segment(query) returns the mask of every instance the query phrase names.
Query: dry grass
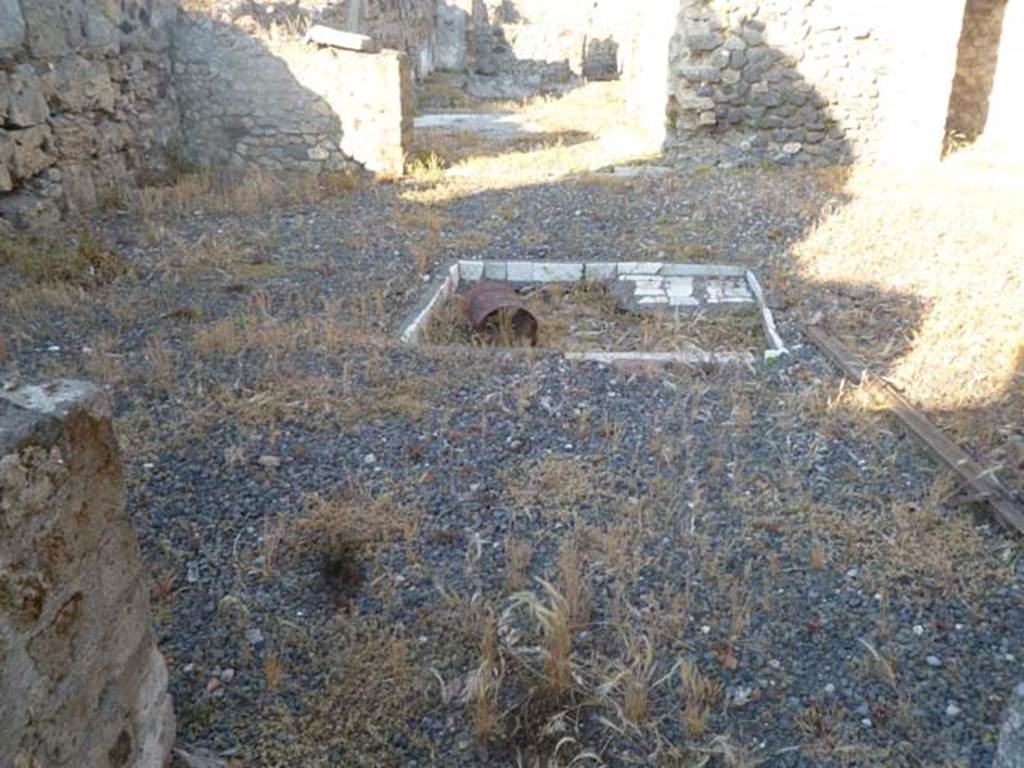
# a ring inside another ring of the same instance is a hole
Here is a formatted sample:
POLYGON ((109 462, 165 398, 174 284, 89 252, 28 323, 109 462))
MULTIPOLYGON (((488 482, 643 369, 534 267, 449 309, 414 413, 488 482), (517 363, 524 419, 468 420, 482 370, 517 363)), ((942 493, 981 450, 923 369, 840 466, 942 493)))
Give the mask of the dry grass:
POLYGON ((968 600, 983 593, 992 580, 1003 580, 1009 575, 1004 565, 990 555, 991 541, 967 514, 950 514, 945 505, 954 486, 944 477, 938 480, 922 503, 871 501, 856 516, 824 504, 806 509, 808 530, 817 536, 815 546, 834 549, 843 562, 864 563, 863 578, 877 590, 900 585, 922 594, 950 594, 968 600))
POLYGON ((652 689, 655 683, 656 664, 653 645, 646 636, 642 636, 627 644, 626 655, 628 662, 622 676, 622 684, 623 696, 622 709, 625 720, 635 726, 642 725, 650 714, 652 689))
POLYGON ((525 606, 529 611, 541 633, 543 666, 542 678, 546 692, 556 701, 566 696, 573 687, 572 641, 574 636, 570 602, 552 583, 539 580, 543 591, 541 597, 532 592, 520 592, 513 596, 513 602, 525 606))
MULTIPOLYGON (((756 351, 764 348, 765 342, 759 317, 754 312, 730 311, 691 313, 683 312, 637 313, 622 310, 606 284, 598 282, 581 282, 568 284, 547 284, 525 293, 524 302, 539 323, 537 346, 567 352, 616 351, 677 352, 696 348, 712 351, 741 350, 756 351)), ((507 333, 475 334, 462 311, 460 297, 454 295, 434 312, 424 331, 424 342, 434 345, 488 345, 513 346, 521 342, 507 333)))
POLYGON ((432 130, 422 132, 417 158, 428 159, 434 154, 440 162, 415 165, 414 178, 425 175, 426 185, 416 185, 405 194, 406 199, 418 202, 444 202, 479 191, 517 188, 586 174, 593 170, 655 156, 656 152, 645 137, 626 129, 624 88, 620 82, 610 83, 591 83, 561 96, 543 96, 523 102, 489 103, 475 107, 497 112, 514 112, 537 132, 503 139, 457 131, 432 130))
POLYGON ((487 613, 483 622, 480 645, 480 663, 467 684, 464 698, 473 726, 475 735, 479 741, 486 742, 499 724, 500 718, 498 697, 504 672, 503 664, 498 652, 497 623, 493 614, 487 613))
POLYGON ((241 174, 221 172, 200 172, 181 175, 169 185, 148 187, 140 190, 134 201, 135 212, 143 219, 187 216, 196 212, 247 215, 255 215, 287 205, 320 202, 343 195, 359 186, 359 178, 355 173, 345 171, 317 176, 305 174, 274 174, 259 170, 251 170, 241 174))
POLYGON ((506 588, 511 592, 517 592, 522 590, 526 584, 527 571, 533 555, 533 548, 529 541, 519 538, 510 537, 505 540, 506 572, 506 588))
POLYGON ((0 230, 0 268, 6 276, 5 287, 16 289, 34 285, 57 286, 62 285, 91 288, 107 284, 128 272, 128 266, 121 256, 90 229, 82 228, 68 240, 25 234, 10 236, 0 230))
POLYGON ((678 664, 680 680, 679 695, 683 707, 682 718, 687 731, 692 738, 699 739, 706 733, 711 712, 718 705, 722 692, 721 684, 704 675, 697 666, 682 658, 678 664))
POLYGON ((516 507, 529 513, 537 510, 569 516, 578 508, 593 501, 607 492, 601 487, 607 480, 603 472, 585 464, 577 458, 569 456, 547 456, 532 466, 509 469, 504 476, 505 491, 516 507))
POLYGON ((848 203, 831 206, 813 232, 794 250, 808 318, 819 310, 826 325, 852 343, 854 349, 887 366, 886 374, 918 405, 933 414, 955 436, 1006 469, 1018 489, 1024 489, 1024 307, 1024 184, 1021 177, 988 166, 983 150, 961 152, 940 166, 909 174, 882 169, 860 169, 847 182, 848 203))
POLYGON ((590 604, 591 600, 587 583, 586 564, 577 539, 573 535, 563 540, 558 553, 557 564, 562 590, 567 606, 571 625, 574 630, 582 629, 590 619, 590 604))

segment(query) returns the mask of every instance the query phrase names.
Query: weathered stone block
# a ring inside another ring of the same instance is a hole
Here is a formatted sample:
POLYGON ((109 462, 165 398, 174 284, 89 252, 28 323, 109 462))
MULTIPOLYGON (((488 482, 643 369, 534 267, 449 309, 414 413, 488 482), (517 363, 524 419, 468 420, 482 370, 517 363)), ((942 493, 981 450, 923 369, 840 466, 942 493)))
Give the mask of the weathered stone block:
POLYGON ((9 79, 9 91, 7 113, 7 125, 17 128, 28 128, 43 123, 49 115, 49 109, 41 88, 41 84, 32 66, 28 65, 20 65, 11 75, 9 79))
POLYGON ((579 263, 549 263, 539 262, 535 264, 534 274, 535 279, 541 282, 571 282, 578 281, 583 279, 583 264, 579 263))
POLYGON ((54 158, 48 153, 47 148, 51 133, 51 129, 43 124, 30 128, 9 132, 9 136, 13 139, 13 154, 10 167, 12 175, 16 180, 22 180, 30 178, 53 164, 54 158))
POLYGON ((98 202, 97 193, 92 173, 89 167, 81 165, 65 166, 62 171, 63 175, 64 203, 65 209, 68 213, 75 214, 96 209, 98 202))
POLYGON ((25 36, 25 24, 21 12, 19 0, 0 0, 0 56, 14 52, 23 44, 25 36))
POLYGON ((724 48, 730 52, 745 51, 747 47, 747 43, 743 39, 743 38, 735 34, 730 34, 725 40, 723 44, 724 48))
POLYGON ((110 78, 109 71, 104 61, 92 61, 80 56, 70 56, 55 64, 46 77, 46 81, 56 105, 64 110, 72 112, 93 111, 113 111, 116 101, 116 89, 110 78))
POLYGON ((732 85, 740 82, 742 78, 740 72, 734 69, 727 69, 722 71, 721 76, 721 82, 728 85, 732 85))
POLYGON ((138 548, 125 505, 124 480, 106 398, 91 386, 75 382, 59 382, 41 387, 27 386, 0 392, 0 707, 0 754, 17 757, 17 765, 117 765, 123 768, 158 768, 167 762, 173 738, 173 715, 166 687, 166 667, 154 643, 138 548))
POLYGON ((695 31, 687 34, 685 38, 686 45, 693 51, 704 52, 714 51, 723 43, 724 39, 720 34, 710 31, 695 31))
POLYGON ((61 8, 59 4, 54 2, 31 2, 22 4, 26 30, 25 35, 28 46, 33 56, 42 59, 54 59, 71 51, 67 33, 68 22, 66 15, 72 16, 71 23, 80 23, 76 7, 61 8))
POLYGON ((680 68, 680 73, 684 79, 694 82, 719 82, 722 73, 719 68, 711 66, 688 66, 680 68))
POLYGON ((757 46, 764 43, 764 36, 761 32, 749 27, 744 27, 741 33, 741 37, 748 46, 757 46))
POLYGON ((58 155, 63 160, 74 162, 80 162, 94 156, 97 152, 99 144, 99 133, 92 120, 86 117, 74 115, 62 115, 52 120, 55 147, 58 155))
POLYGON ((6 192, 13 189, 13 181, 11 169, 13 165, 14 145, 13 138, 4 130, 0 128, 0 192, 6 192))

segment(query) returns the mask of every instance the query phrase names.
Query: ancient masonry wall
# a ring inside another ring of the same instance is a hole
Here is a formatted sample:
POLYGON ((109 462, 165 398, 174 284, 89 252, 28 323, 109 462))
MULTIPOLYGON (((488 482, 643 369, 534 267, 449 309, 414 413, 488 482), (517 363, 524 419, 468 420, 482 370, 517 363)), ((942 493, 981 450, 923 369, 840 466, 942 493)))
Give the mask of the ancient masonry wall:
POLYGON ((1008 3, 1003 19, 1002 31, 996 56, 997 66, 989 99, 988 114, 983 133, 983 140, 997 145, 1004 154, 1016 159, 1024 158, 1024 141, 1021 134, 1021 128, 1024 123, 1024 101, 1021 97, 1021 81, 1024 76, 1024 5, 1020 2, 1008 3))
POLYGON ((989 111, 989 101, 1000 59, 999 51, 1007 0, 968 0, 964 15, 958 53, 957 68, 949 108, 947 130, 966 139, 976 139, 985 129, 989 111))
MULTIPOLYGON (((617 78, 621 70, 619 39, 623 34, 623 20, 636 17, 636 8, 616 0, 562 0, 556 4, 547 0, 362 0, 365 6, 361 31, 374 37, 383 46, 404 51, 408 56, 420 81, 435 71, 465 75, 467 90, 477 96, 493 98, 518 98, 564 87, 580 77, 597 80, 617 78)), ((343 26, 349 21, 349 5, 360 0, 347 0, 322 14, 327 21, 343 26)))
POLYGON ((871 0, 854 3, 820 0, 796 3, 784 0, 683 0, 670 50, 669 101, 667 108, 669 145, 699 158, 739 164, 767 160, 785 163, 845 162, 858 158, 907 162, 939 157, 963 11, 962 1, 903 0, 899 3, 871 0), (905 33, 926 17, 928 34, 916 38, 905 33))
POLYGON ((366 0, 366 31, 384 48, 406 52, 417 78, 427 77, 435 68, 435 0, 366 0))
POLYGON ((307 44, 298 39, 279 39, 257 35, 235 25, 200 14, 186 14, 175 32, 173 51, 175 80, 182 108, 182 123, 186 154, 190 160, 202 166, 261 167, 271 170, 318 173, 342 170, 353 159, 372 171, 400 174, 411 142, 412 88, 406 56, 396 51, 365 53, 307 44))
POLYGON ((169 0, 77 0, 0 0, 0 220, 43 226, 57 222, 62 214, 92 209, 101 201, 118 197, 141 172, 163 169, 180 133, 169 56, 169 32, 176 6, 169 0))
POLYGON ((159 768, 167 762, 174 737, 174 719, 167 687, 167 671, 151 630, 147 588, 135 535, 126 509, 122 464, 112 431, 107 399, 88 384, 60 382, 44 387, 28 387, 0 392, 0 753, 3 765, 23 766, 119 768, 159 768))

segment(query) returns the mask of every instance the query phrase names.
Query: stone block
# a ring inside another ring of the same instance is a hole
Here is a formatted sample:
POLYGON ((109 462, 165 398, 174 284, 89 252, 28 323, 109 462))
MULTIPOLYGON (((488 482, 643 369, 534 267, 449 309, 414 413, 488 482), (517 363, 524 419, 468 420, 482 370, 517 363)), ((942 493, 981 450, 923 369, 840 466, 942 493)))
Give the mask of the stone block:
POLYGON ((540 282, 575 282, 583 279, 583 264, 579 263, 537 262, 534 271, 535 279, 540 282))
POLYGON ((584 278, 589 281, 602 281, 614 278, 617 273, 617 268, 615 262, 587 262, 584 266, 584 278))
POLYGON ((31 65, 24 64, 16 68, 9 78, 9 90, 7 112, 7 125, 16 128, 27 128, 39 125, 45 121, 49 115, 49 109, 41 88, 40 81, 31 65))
POLYGON ((716 104, 712 98, 696 96, 687 94, 677 100, 678 105, 681 110, 690 110, 699 111, 713 109, 716 104))
POLYGON ((695 31, 686 35, 685 40, 687 47, 694 51, 703 52, 708 52, 713 51, 723 44, 723 38, 720 34, 710 31, 695 31))
POLYGON ((724 48, 730 52, 741 51, 745 51, 747 47, 747 43, 743 39, 743 38, 735 34, 730 34, 725 40, 723 44, 724 48))
POLYGON ((10 191, 13 187, 12 169, 14 152, 15 148, 13 139, 7 132, 0 128, 0 192, 5 192, 10 191))
POLYGON ((663 262, 620 262, 618 265, 618 275, 627 279, 633 279, 629 276, 647 276, 659 274, 666 266, 663 262))
POLYGON ((503 261, 484 261, 483 275, 484 279, 502 282, 507 280, 508 269, 507 268, 507 262, 503 261))
POLYGON ((744 42, 749 46, 756 46, 764 44, 764 38, 763 33, 748 26, 745 26, 741 32, 741 36, 744 42))
POLYGON ((47 149, 52 130, 44 124, 30 128, 9 132, 14 148, 11 163, 11 173, 15 180, 24 180, 34 176, 53 164, 54 159, 47 149))
POLYGON ((13 53, 23 45, 25 38, 25 26, 20 7, 19 0, 0 0, 0 57, 13 53))
POLYGON ((69 25, 81 30, 80 7, 68 3, 62 8, 60 3, 42 0, 37 2, 22 3, 22 9, 25 25, 25 37, 29 50, 34 57, 45 60, 54 60, 71 52, 68 30, 69 25))
POLYGON ((711 55, 710 59, 711 65, 719 69, 722 69, 729 66, 731 58, 729 50, 722 49, 718 49, 711 55))
MULTIPOLYGON (((100 145, 100 134, 92 120, 86 117, 75 115, 62 115, 52 120, 54 143, 58 156, 62 161, 81 162, 96 155, 100 145)), ((106 148, 105 154, 110 152, 111 148, 106 148)), ((119 148, 124 146, 122 142, 119 148)))
POLYGON ((0 220, 5 220, 17 228, 36 230, 42 230, 54 227, 60 223, 61 217, 60 211, 55 202, 24 191, 19 191, 0 197, 0 220))
POLYGON ((741 279, 711 279, 706 282, 705 286, 707 294, 707 300, 709 304, 751 303, 755 300, 745 280, 741 279))
POLYGON ((532 282, 535 278, 535 263, 526 261, 511 261, 507 263, 507 281, 517 283, 527 283, 532 282))
POLYGON ((465 260, 459 262, 460 274, 460 280, 467 282, 477 282, 482 279, 484 271, 484 262, 478 261, 465 260))
POLYGON ((712 66, 685 66, 680 69, 679 73, 685 79, 692 82, 708 82, 712 83, 720 81, 721 76, 721 72, 719 68, 712 66))
POLYGON ((167 690, 166 668, 153 639, 138 547, 125 504, 124 479, 106 397, 88 384, 63 381, 41 386, 24 386, 0 392, 0 638, 0 752, 18 756, 18 765, 117 765, 126 768, 157 768, 167 763, 174 734, 173 712, 167 690))
POLYGON ((96 189, 92 173, 89 167, 80 165, 63 167, 62 172, 63 176, 64 202, 65 210, 70 214, 77 214, 93 210, 97 207, 98 202, 96 189))

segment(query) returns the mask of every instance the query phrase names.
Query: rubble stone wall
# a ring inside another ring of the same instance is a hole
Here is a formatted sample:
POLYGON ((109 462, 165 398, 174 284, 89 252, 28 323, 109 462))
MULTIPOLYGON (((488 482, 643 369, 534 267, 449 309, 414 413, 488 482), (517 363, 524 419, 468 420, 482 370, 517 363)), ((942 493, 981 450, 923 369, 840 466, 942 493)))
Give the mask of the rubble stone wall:
POLYGON ((996 67, 988 103, 988 113, 983 133, 984 140, 996 144, 1005 155, 1016 159, 1024 158, 1024 142, 1021 135, 1021 128, 1024 123, 1024 101, 1021 97, 1021 79, 1024 74, 1024 3, 1012 2, 1005 9, 1001 34, 996 55, 996 67))
POLYGON ((55 223, 63 215, 92 209, 105 200, 118 198, 139 174, 163 170, 181 137, 169 55, 170 29, 176 13, 176 2, 165 0, 0 0, 0 222, 41 226, 55 223))
POLYGON ((298 39, 273 39, 251 34, 240 27, 200 15, 186 15, 178 27, 173 48, 175 78, 182 107, 182 125, 187 157, 198 165, 238 167, 257 166, 271 170, 319 173, 344 169, 353 159, 373 171, 401 174, 411 139, 411 87, 406 56, 396 51, 365 53, 307 44, 298 39))
POLYGON ((962 32, 959 44, 957 66, 949 108, 947 130, 968 139, 975 139, 984 131, 989 114, 990 98, 1000 58, 999 54, 1004 18, 1007 8, 1007 0, 968 0, 963 19, 962 32))
POLYGON ((738 163, 767 160, 785 163, 844 162, 859 158, 903 160, 939 157, 955 63, 963 0, 935 3, 928 0, 909 0, 896 4, 881 0, 865 0, 856 3, 822 0, 794 3, 789 0, 681 0, 676 32, 670 44, 670 78, 667 111, 669 144, 681 151, 738 163), (927 17, 927 33, 916 37, 906 34, 927 17))
POLYGON ((119 768, 159 768, 167 763, 174 736, 174 717, 167 689, 167 671, 150 626, 148 594, 135 534, 126 509, 122 466, 105 396, 86 384, 60 381, 52 385, 0 392, 0 753, 3 765, 25 766, 119 768))

